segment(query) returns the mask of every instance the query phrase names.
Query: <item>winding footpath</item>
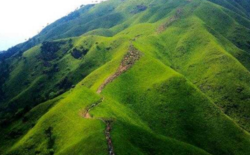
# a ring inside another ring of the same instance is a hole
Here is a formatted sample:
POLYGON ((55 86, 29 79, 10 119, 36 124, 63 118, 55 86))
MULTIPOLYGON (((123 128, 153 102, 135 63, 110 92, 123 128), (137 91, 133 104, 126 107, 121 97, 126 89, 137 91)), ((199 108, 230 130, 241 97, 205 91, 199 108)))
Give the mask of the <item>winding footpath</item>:
POLYGON ((121 63, 116 72, 107 78, 102 85, 98 88, 97 93, 100 94, 105 87, 110 83, 113 81, 122 74, 131 68, 135 63, 135 62, 139 60, 141 56, 141 54, 134 46, 130 45, 129 50, 123 59, 121 63))
POLYGON ((97 106, 102 102, 103 102, 104 98, 102 100, 98 102, 93 104, 88 108, 85 111, 82 115, 84 118, 89 119, 95 119, 100 120, 106 124, 105 135, 108 147, 108 151, 109 155, 115 155, 114 150, 114 148, 112 142, 111 133, 113 120, 110 119, 106 120, 103 118, 94 118, 89 114, 90 110, 97 106))
POLYGON ((112 130, 111 126, 113 122, 112 120, 107 120, 105 121, 106 125, 106 128, 105 133, 108 146, 108 149, 109 155, 115 155, 114 150, 113 144, 112 143, 111 134, 111 130, 112 130))
MULTIPOLYGON (((141 55, 141 53, 137 50, 131 45, 130 45, 128 53, 126 54, 121 63, 119 67, 116 72, 107 78, 102 85, 98 88, 97 93, 100 94, 105 87, 110 83, 113 81, 123 73, 130 69, 134 64, 136 61, 140 59, 141 55)), ((86 110, 81 114, 82 116, 83 117, 87 119, 96 119, 100 120, 106 124, 105 135, 108 147, 108 154, 111 155, 115 155, 111 136, 112 126, 114 120, 110 119, 98 118, 93 118, 90 114, 89 112, 94 108, 100 104, 104 101, 104 98, 101 98, 103 99, 99 101, 86 108, 86 110)))

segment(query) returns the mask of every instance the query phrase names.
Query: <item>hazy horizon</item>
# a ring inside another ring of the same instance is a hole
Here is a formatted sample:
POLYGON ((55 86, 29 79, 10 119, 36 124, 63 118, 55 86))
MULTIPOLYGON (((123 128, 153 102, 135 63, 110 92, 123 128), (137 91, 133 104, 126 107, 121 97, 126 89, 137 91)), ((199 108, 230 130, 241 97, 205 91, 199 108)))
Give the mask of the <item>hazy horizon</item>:
POLYGON ((24 0, 20 1, 14 0, 4 0, 0 2, 0 17, 1 21, 0 28, 0 51, 6 50, 11 47, 17 44, 21 43, 37 34, 49 23, 51 23, 75 10, 78 7, 83 4, 90 4, 94 0, 62 0, 64 1, 58 0, 24 0))

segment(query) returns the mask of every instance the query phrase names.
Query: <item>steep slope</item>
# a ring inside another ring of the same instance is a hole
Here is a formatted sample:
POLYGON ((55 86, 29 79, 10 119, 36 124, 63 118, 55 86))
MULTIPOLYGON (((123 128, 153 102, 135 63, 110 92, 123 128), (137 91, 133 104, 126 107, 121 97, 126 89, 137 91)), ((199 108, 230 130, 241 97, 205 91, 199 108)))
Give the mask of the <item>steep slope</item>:
MULTIPOLYGON (((93 63, 93 57, 89 59, 82 58, 82 54, 88 56, 89 50, 97 51, 104 53, 114 46, 114 49, 123 40, 118 40, 109 45, 105 45, 107 41, 102 41, 104 44, 97 45, 96 37, 92 37, 88 35, 90 37, 84 40, 74 41, 76 38, 58 41, 58 43, 46 43, 43 52, 41 49, 42 45, 39 45, 29 50, 31 54, 22 54, 22 51, 16 53, 10 58, 3 61, 5 68, 8 72, 3 71, 3 78, 0 82, 1 86, 1 92, 5 92, 1 96, 1 105, 8 105, 3 107, 1 111, 5 111, 13 113, 31 104, 37 104, 47 100, 51 94, 60 94, 74 85, 87 75, 92 70, 102 64, 103 60, 97 60, 93 63), (36 92, 37 96, 30 95, 31 92, 36 92), (87 62, 75 60, 73 59, 82 59, 87 62), (58 77, 51 81, 51 77, 58 77), (48 59, 42 59, 45 57, 51 57, 48 59), (12 108, 7 108, 10 104, 12 108), (32 99, 26 96, 34 97, 32 99)), ((149 5, 147 1, 136 2, 132 1, 124 2, 118 2, 113 0, 99 5, 80 9, 79 11, 84 10, 89 10, 90 13, 99 14, 103 15, 108 8, 107 7, 113 6, 116 12, 121 12, 125 14, 127 20, 123 23, 115 26, 109 31, 114 34, 121 31, 130 25, 143 22, 151 16, 151 21, 155 21, 160 19, 167 15, 156 13, 152 13, 164 2, 150 3, 149 5), (152 4, 152 9, 147 7, 152 4), (136 23, 134 21, 138 19, 136 23)), ((169 1, 168 12, 169 12, 179 5, 185 4, 187 2, 175 2, 169 1)), ((82 18, 78 17, 65 31, 66 32, 70 31, 69 28, 76 27, 82 30, 83 29, 74 24, 83 20, 82 18)), ((109 60, 106 56, 104 57, 98 54, 105 62, 109 60)), ((89 13, 83 11, 83 16, 89 17, 89 13)), ((49 25, 48 29, 57 35, 59 33, 54 31, 50 27, 49 25)), ((54 23, 57 25, 65 23, 60 21, 54 23)), ((64 31, 59 30, 61 35, 64 31)), ((38 36, 43 36, 43 32, 38 36)), ((45 39, 40 39, 41 43, 45 39)), ((106 29, 102 32, 105 34, 106 29)), ((95 53, 90 55, 95 56, 95 53)), ((86 25, 83 23, 79 25, 86 25)), ((115 22, 117 20, 111 20, 115 22)), ((68 20, 66 23, 70 23, 68 20)))
MULTIPOLYGON (((81 114, 85 107, 102 99, 94 93, 83 87, 77 88, 69 94, 69 96, 62 100, 39 120, 37 124, 33 129, 29 131, 27 135, 15 145, 11 149, 9 154, 32 154, 37 153, 46 154, 52 151, 59 154, 68 154, 68 152, 75 154, 107 154, 107 147, 105 141, 104 129, 105 127, 103 122, 97 119, 87 119, 82 117, 81 114), (41 143, 41 138, 45 140, 41 143), (53 126, 56 122, 57 126, 53 126)), ((119 132, 129 132, 129 134, 139 134, 143 137, 147 138, 148 137, 155 138, 161 146, 154 145, 154 141, 150 142, 143 142, 139 145, 143 145, 143 143, 149 143, 153 147, 148 149, 162 152, 167 151, 166 155, 169 151, 178 153, 201 152, 201 154, 206 154, 205 152, 187 144, 170 139, 162 138, 155 135, 141 122, 137 115, 127 108, 120 104, 109 99, 106 98, 101 104, 101 108, 97 115, 94 114, 94 118, 113 118, 115 121, 113 126, 112 137, 115 143, 119 143, 119 148, 114 150, 118 154, 128 154, 133 153, 143 154, 135 145, 133 149, 126 151, 125 147, 131 145, 129 140, 120 139, 120 136, 124 136, 119 132), (171 150, 166 149, 163 144, 168 144, 171 150), (128 131, 121 130, 126 126, 128 131), (122 112, 126 110, 126 114, 122 112), (179 147, 183 149, 175 149, 179 147), (130 122, 128 124, 124 122, 130 122)), ((135 137, 136 141, 140 137, 135 137)))
POLYGON ((1 130, 0 143, 0 154, 121 154, 184 154, 245 155, 249 154, 250 136, 250 91, 249 87, 250 83, 250 36, 250 23, 248 1, 220 1, 194 0, 190 1, 182 0, 169 1, 159 0, 155 1, 143 0, 136 1, 130 0, 123 1, 111 0, 97 5, 86 6, 48 26, 36 38, 40 38, 34 44, 39 44, 26 51, 17 53, 1 61, 1 91, 5 94, 1 96, 0 106, 1 130))

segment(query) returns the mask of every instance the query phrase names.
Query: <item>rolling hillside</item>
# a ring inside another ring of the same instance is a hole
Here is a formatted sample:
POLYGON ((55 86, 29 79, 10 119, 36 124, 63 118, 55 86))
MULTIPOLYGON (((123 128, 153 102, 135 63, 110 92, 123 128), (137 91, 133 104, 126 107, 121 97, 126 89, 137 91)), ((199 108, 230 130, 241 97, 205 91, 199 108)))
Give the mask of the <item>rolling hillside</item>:
POLYGON ((246 0, 111 0, 98 4, 85 6, 58 20, 48 26, 39 34, 28 41, 12 48, 0 55, 0 154, 7 155, 46 155, 50 154, 97 155, 167 155, 171 154, 186 155, 250 155, 250 25, 250 1, 246 0))

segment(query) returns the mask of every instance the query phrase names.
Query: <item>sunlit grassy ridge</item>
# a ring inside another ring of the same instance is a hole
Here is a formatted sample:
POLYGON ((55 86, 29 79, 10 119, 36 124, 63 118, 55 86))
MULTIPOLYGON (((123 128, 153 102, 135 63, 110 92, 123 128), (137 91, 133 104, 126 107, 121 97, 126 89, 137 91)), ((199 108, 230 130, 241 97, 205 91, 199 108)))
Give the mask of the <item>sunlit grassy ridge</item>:
POLYGON ((42 43, 35 46, 20 55, 15 55, 4 62, 10 67, 2 88, 5 93, 4 98, 1 102, 1 118, 0 154, 82 154, 91 155, 108 154, 108 147, 105 132, 106 125, 104 120, 113 120, 111 135, 115 154, 141 154, 182 154, 247 155, 250 151, 250 121, 250 71, 250 36, 250 23, 248 1, 227 1, 185 0, 167 1, 159 0, 155 1, 143 0, 135 1, 131 0, 123 1, 110 0, 99 5, 85 7, 73 13, 71 17, 61 19, 46 28, 38 37, 42 43), (100 94, 96 93, 100 87, 110 76, 114 75, 124 61, 132 46, 141 54, 128 70, 109 81, 100 94), (86 119, 83 114, 89 107, 98 102, 89 113, 91 117, 86 119), (47 42, 42 40, 54 40, 47 42))

